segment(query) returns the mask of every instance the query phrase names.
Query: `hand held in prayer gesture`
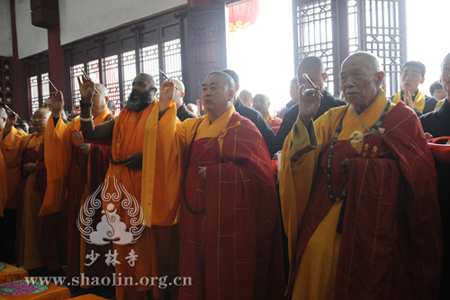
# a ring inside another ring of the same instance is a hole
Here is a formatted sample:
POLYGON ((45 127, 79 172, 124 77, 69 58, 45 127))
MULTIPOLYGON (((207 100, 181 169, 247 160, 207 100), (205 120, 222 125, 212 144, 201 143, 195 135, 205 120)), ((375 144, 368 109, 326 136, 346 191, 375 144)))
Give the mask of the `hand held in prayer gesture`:
POLYGON ((404 100, 405 104, 409 106, 410 108, 414 109, 414 104, 412 98, 411 92, 408 89, 404 94, 404 100))
POLYGON ((33 173, 36 172, 36 164, 34 163, 30 163, 23 165, 23 169, 29 173, 33 173))
POLYGON ((94 82, 88 77, 86 77, 82 75, 77 78, 78 79, 80 95, 81 95, 83 104, 84 103, 91 103, 96 91, 94 82))
POLYGON ((140 152, 138 153, 137 153, 128 157, 127 158, 124 163, 125 166, 133 170, 142 169, 143 158, 143 154, 144 153, 140 152))
POLYGON ((64 99, 63 94, 61 91, 57 91, 50 94, 50 107, 52 114, 53 117, 58 118, 59 118, 63 110, 64 106, 64 99))
POLYGON ((174 99, 175 93, 175 88, 173 83, 169 81, 166 81, 161 85, 160 92, 159 111, 161 112, 167 110, 169 106, 171 101, 174 99))
POLYGON ((320 93, 315 89, 305 89, 305 85, 301 85, 299 91, 299 117, 302 121, 305 126, 308 126, 312 119, 312 118, 319 108, 320 106, 320 93))

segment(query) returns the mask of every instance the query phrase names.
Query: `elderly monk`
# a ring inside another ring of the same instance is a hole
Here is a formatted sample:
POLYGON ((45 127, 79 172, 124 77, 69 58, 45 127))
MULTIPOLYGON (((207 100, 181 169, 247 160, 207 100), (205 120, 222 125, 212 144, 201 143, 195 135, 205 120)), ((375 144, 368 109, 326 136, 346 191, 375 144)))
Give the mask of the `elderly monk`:
MULTIPOLYGON (((60 216, 52 215, 43 217, 39 215, 47 183, 47 173, 44 161, 44 149, 45 129, 50 112, 44 108, 40 108, 33 113, 32 119, 32 125, 36 132, 32 134, 19 138, 15 137, 10 133, 3 140, 2 144, 6 143, 5 147, 9 154, 5 155, 6 165, 13 166, 19 164, 21 167, 20 180, 15 192, 15 198, 17 199, 18 219, 18 239, 19 251, 17 259, 19 265, 23 265, 26 270, 33 270, 43 267, 47 267, 49 271, 55 271, 59 269, 64 259, 60 249, 59 236, 54 232, 58 229, 55 220, 60 216)), ((4 128, 5 133, 12 129, 8 125, 4 128)), ((14 124, 17 119, 15 115, 14 124)), ((37 272, 45 271, 41 269, 37 272)))
MULTIPOLYGON (((172 145, 167 145, 166 161, 158 160, 158 164, 169 171, 171 165, 177 164, 184 156, 184 170, 182 178, 182 198, 180 224, 181 245, 180 250, 180 276, 192 278, 192 286, 180 286, 179 299, 283 299, 284 279, 282 268, 281 224, 276 191, 274 174, 272 170, 270 157, 261 134, 251 121, 237 114, 233 105, 235 94, 235 83, 229 75, 222 72, 213 72, 207 76, 203 84, 202 101, 207 114, 197 119, 190 119, 177 125, 175 121, 175 108, 170 101, 173 97, 173 88, 170 82, 165 82, 161 88, 161 100, 158 108, 163 115, 157 127, 158 144, 171 137, 172 145)), ((153 166, 146 164, 144 170, 149 170, 153 166)))
POLYGON ((254 96, 253 105, 252 107, 256 110, 260 112, 264 118, 264 119, 274 133, 275 134, 277 134, 283 120, 275 116, 271 116, 269 112, 270 101, 268 96, 262 94, 258 94, 254 96))
MULTIPOLYGON (((84 266, 86 254, 90 254, 92 250, 104 256, 113 247, 97 247, 93 245, 84 243, 77 225, 80 209, 89 195, 93 193, 104 180, 109 164, 109 158, 112 140, 88 141, 73 144, 71 138, 74 131, 81 131, 81 118, 76 118, 67 124, 61 120, 64 106, 64 98, 61 92, 51 93, 50 107, 52 112, 53 120, 47 124, 46 133, 46 163, 48 175, 48 184, 43 207, 43 213, 56 211, 62 209, 62 204, 66 202, 67 218, 66 222, 68 242, 67 265, 67 282, 71 282, 74 276, 79 276, 81 272, 88 277, 98 276, 99 277, 112 276, 112 270, 99 262, 90 266, 84 266)), ((97 82, 95 86, 96 92, 93 98, 92 112, 94 125, 98 125, 112 119, 112 115, 107 107, 109 100, 106 88, 97 82)), ((102 216, 100 207, 98 217, 102 216)))
POLYGON ((14 127, 15 117, 11 114, 9 118, 5 108, 0 108, 0 144, 1 148, 0 153, 0 226, 0 233, 0 261, 11 264, 15 263, 14 246, 16 238, 16 214, 17 202, 13 197, 20 179, 21 164, 17 161, 14 165, 6 165, 7 161, 14 161, 9 158, 9 155, 16 155, 15 151, 7 151, 7 147, 8 143, 26 135, 23 131, 18 130, 14 127), (10 129, 10 132, 5 131, 4 129, 7 124, 10 129), (4 141, 3 143, 4 137, 9 137, 4 141))
MULTIPOLYGON (((173 168, 166 170, 158 169, 155 162, 164 156, 161 146, 154 140, 148 140, 146 131, 156 130, 157 126, 165 126, 163 122, 158 122, 159 110, 156 108, 158 101, 155 97, 156 90, 154 78, 150 75, 142 73, 133 78, 132 90, 125 107, 117 118, 109 122, 94 126, 92 113, 93 101, 95 94, 94 84, 90 79, 85 77, 79 78, 81 101, 81 126, 84 137, 91 140, 98 139, 112 139, 112 151, 110 159, 110 165, 103 185, 102 196, 103 208, 105 212, 117 214, 122 228, 126 226, 130 233, 131 228, 141 230, 141 225, 145 223, 145 227, 135 243, 113 244, 119 263, 115 264, 115 273, 123 277, 132 277, 135 286, 116 286, 116 299, 164 299, 164 294, 161 285, 147 284, 142 278, 169 276, 169 266, 176 266, 177 256, 177 248, 176 241, 177 227, 173 226, 177 221, 178 206, 174 203, 169 203, 168 199, 173 199, 172 193, 179 195, 179 191, 171 188, 166 181, 165 174, 169 178, 175 178, 179 181, 180 172, 173 168), (158 175, 152 181, 142 177, 142 167, 143 161, 149 163, 158 175), (152 144, 152 151, 143 156, 144 144, 152 144), (134 255, 138 256, 135 264, 130 264, 125 259, 134 255), (141 206, 144 212, 140 212, 141 206), (175 257, 169 257, 173 253, 175 257), (139 206, 135 207, 136 202, 139 206)), ((130 234, 126 232, 120 238, 119 242, 130 234)))
POLYGON ((252 93, 250 91, 246 90, 242 90, 239 95, 239 97, 244 105, 250 107, 252 107, 253 99, 252 93))
POLYGON ((312 118, 320 106, 320 96, 317 90, 301 86, 298 119, 283 146, 280 184, 283 218, 289 241, 291 261, 291 273, 289 291, 294 299, 437 299, 442 258, 442 235, 437 197, 436 175, 433 160, 416 114, 402 103, 394 105, 389 102, 381 88, 384 76, 377 58, 369 53, 359 52, 349 56, 342 64, 341 75, 341 88, 349 105, 331 109, 313 123, 312 118))
MULTIPOLYGON (((440 299, 450 299, 450 287, 448 283, 450 279, 450 196, 450 164, 445 161, 441 161, 436 156, 435 161, 436 169, 438 177, 439 201, 442 217, 444 244, 444 250, 443 269, 441 283, 440 299)), ((441 137, 450 137, 450 60, 450 52, 444 58, 441 64, 441 70, 440 83, 446 92, 446 96, 441 107, 435 111, 421 116, 420 119, 424 131, 436 138, 441 137)), ((446 142, 445 138, 442 142, 446 142)))

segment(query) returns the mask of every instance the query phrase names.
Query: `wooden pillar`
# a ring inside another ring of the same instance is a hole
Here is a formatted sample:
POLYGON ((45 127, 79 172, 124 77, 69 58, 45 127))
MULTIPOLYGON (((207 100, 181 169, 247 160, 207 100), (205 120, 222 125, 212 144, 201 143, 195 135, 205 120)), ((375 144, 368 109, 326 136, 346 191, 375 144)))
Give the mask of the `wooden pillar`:
POLYGON ((14 88, 12 109, 18 113, 22 119, 26 120, 30 120, 30 104, 29 100, 27 79, 25 73, 25 67, 23 63, 19 58, 18 50, 17 33, 16 27, 15 6, 15 0, 10 0, 10 11, 11 19, 12 39, 13 50, 12 65, 12 70, 11 74, 13 80, 14 88))
MULTIPOLYGON (((52 82, 58 89, 62 91, 65 96, 65 109, 70 112, 72 105, 71 101, 69 101, 70 97, 70 92, 68 74, 68 69, 66 65, 66 55, 64 47, 61 46, 60 39, 60 26, 55 26, 48 29, 48 46, 49 68, 49 77, 52 82)), ((53 87, 50 91, 54 92, 53 87)))

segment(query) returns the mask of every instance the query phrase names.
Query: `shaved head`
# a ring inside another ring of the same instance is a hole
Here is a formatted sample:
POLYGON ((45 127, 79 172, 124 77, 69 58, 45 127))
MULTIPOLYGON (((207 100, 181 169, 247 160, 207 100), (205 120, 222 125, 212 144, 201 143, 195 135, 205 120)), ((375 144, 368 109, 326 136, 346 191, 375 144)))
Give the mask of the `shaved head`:
POLYGON ((441 64, 440 82, 447 95, 447 101, 450 101, 450 53, 446 55, 441 64))
POLYGON ((106 110, 108 102, 109 102, 108 92, 106 88, 106 87, 99 83, 95 83, 95 87, 98 92, 98 96, 96 92, 93 98, 93 102, 92 115, 95 117, 101 113, 106 110))
POLYGON ((298 81, 299 86, 305 86, 305 88, 311 88, 311 84, 302 76, 306 73, 310 79, 314 84, 314 85, 318 87, 322 94, 325 92, 325 82, 328 75, 325 73, 323 64, 320 58, 315 56, 311 56, 303 59, 299 65, 297 69, 297 73, 298 81))
POLYGON ((443 67, 446 62, 450 61, 450 53, 448 53, 444 58, 442 62, 441 63, 441 72, 443 68, 443 67))
POLYGON ((235 97, 235 83, 232 77, 227 74, 223 72, 212 72, 206 77, 202 86, 202 99, 203 105, 211 121, 213 122, 217 119, 231 107, 233 106, 235 97))
POLYGON ((303 59, 300 63, 298 67, 298 70, 313 70, 318 72, 322 74, 323 72, 324 74, 324 67, 322 62, 321 59, 315 56, 311 56, 303 59))
POLYGON ((8 117, 6 112, 4 108, 0 108, 0 130, 2 130, 4 128, 8 117))
POLYGON ((35 114, 39 112, 48 117, 51 113, 50 110, 46 109, 48 108, 40 107, 42 108, 37 109, 34 114, 35 114))
POLYGON ((125 104, 127 108, 136 112, 142 111, 148 107, 152 103, 156 93, 157 89, 155 86, 155 80, 151 75, 144 73, 137 74, 132 83, 132 91, 128 98, 127 102, 125 104))
POLYGON ((177 79, 172 79, 177 87, 178 87, 180 92, 184 93, 185 91, 185 86, 183 82, 177 79))
POLYGON ((247 96, 252 97, 251 91, 250 93, 248 90, 242 90, 239 95, 239 97, 247 96))
POLYGON ((247 90, 243 90, 239 95, 239 97, 243 103, 245 105, 250 107, 252 106, 253 98, 251 92, 250 92, 247 90))
MULTIPOLYGON (((226 87, 230 90, 236 91, 236 84, 233 78, 229 74, 225 72, 216 71, 211 73, 207 76, 207 78, 211 76, 216 76, 220 77, 223 81, 226 87)), ((227 71, 232 71, 230 70, 224 70, 227 71)))
POLYGON ((44 108, 38 108, 33 114, 31 119, 32 123, 31 122, 32 126, 36 131, 38 136, 39 136, 45 133, 47 122, 51 113, 48 109, 44 108))
POLYGON ((151 86, 155 86, 155 82, 154 78, 150 74, 144 73, 140 73, 136 75, 135 80, 141 79, 140 80, 148 81, 148 82, 151 86))
POLYGON ((0 118, 4 118, 3 117, 7 118, 7 114, 5 109, 4 108, 0 108, 0 118))
POLYGON ((99 93, 100 93, 104 96, 108 96, 108 92, 105 86, 99 83, 95 83, 95 87, 99 93))
POLYGON ((357 52, 355 53, 350 55, 346 58, 342 64, 342 67, 347 63, 350 61, 368 67, 374 74, 383 71, 380 63, 378 57, 370 53, 366 52, 357 52))
POLYGON ((254 97, 253 108, 261 113, 263 117, 266 117, 267 116, 269 112, 268 111, 269 105, 270 107, 269 97, 263 94, 256 94, 254 97))

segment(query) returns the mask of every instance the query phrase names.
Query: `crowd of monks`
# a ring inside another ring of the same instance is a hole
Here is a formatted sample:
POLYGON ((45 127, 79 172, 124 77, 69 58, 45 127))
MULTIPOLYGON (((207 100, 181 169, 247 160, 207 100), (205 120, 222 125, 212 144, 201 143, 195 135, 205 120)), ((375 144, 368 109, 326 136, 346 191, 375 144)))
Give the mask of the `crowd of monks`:
POLYGON ((264 94, 251 95, 247 90, 238 95, 239 77, 232 69, 209 73, 202 86, 203 117, 191 112, 183 102, 185 88, 181 80, 169 79, 158 90, 151 75, 141 73, 134 78, 131 92, 122 111, 115 117, 108 108, 109 100, 106 87, 84 76, 78 78, 81 102, 73 111, 71 122, 64 118, 64 95, 60 91, 52 93, 47 107, 36 110, 30 120, 35 133, 27 134, 13 127, 19 116, 9 109, 0 108, 0 244, 0 261, 23 267, 32 276, 66 276, 66 285, 74 290, 92 288, 93 284, 79 282, 80 277, 115 279, 115 299, 449 299, 450 289, 446 283, 450 276, 450 223, 446 218, 450 213, 450 152, 434 153, 432 138, 450 136, 450 54, 442 60, 440 86, 447 92, 444 100, 426 96, 418 87, 425 79, 425 65, 413 60, 402 67, 401 91, 389 98, 383 89, 384 73, 376 56, 365 52, 356 52, 342 62, 340 76, 342 95, 338 100, 325 89, 327 75, 319 57, 306 57, 298 66, 296 79, 291 82, 291 100, 275 117, 269 114, 270 99, 264 94), (170 284, 162 286, 141 278, 166 278, 170 284), (117 277, 132 278, 132 284, 117 284, 117 277))

